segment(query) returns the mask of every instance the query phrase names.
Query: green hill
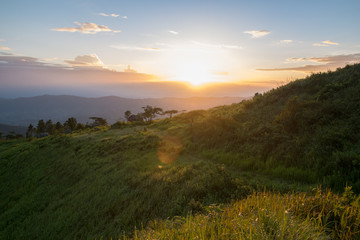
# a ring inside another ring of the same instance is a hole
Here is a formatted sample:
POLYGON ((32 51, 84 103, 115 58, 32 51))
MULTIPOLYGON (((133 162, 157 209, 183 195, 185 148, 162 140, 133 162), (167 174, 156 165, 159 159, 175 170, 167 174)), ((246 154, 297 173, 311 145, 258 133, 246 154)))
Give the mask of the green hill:
POLYGON ((84 131, 66 135, 53 136, 40 139, 4 141, 0 142, 0 239, 113 239, 129 237, 137 239, 270 239, 359 238, 360 210, 359 199, 353 192, 360 193, 360 65, 354 65, 332 72, 317 74, 291 83, 237 104, 215 108, 207 111, 200 110, 157 121, 149 125, 131 125, 118 129, 104 127, 101 131, 84 131), (332 192, 321 192, 320 188, 310 191, 318 184, 331 188, 332 192), (351 186, 341 196, 334 192, 342 192, 346 185, 351 186))

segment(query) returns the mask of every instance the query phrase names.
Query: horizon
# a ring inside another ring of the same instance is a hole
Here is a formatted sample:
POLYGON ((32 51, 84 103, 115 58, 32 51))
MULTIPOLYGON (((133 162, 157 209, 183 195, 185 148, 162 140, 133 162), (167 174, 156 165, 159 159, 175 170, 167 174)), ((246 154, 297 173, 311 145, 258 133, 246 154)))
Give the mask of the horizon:
POLYGON ((134 2, 114 1, 100 2, 94 1, 30 2, 18 0, 5 3, 0 11, 0 21, 4 23, 0 27, 0 97, 6 98, 29 97, 43 95, 70 95, 86 97, 116 96, 125 98, 204 97, 248 97, 257 92, 264 92, 294 80, 303 78, 312 73, 323 72, 360 62, 360 33, 355 30, 360 19, 357 10, 360 6, 358 1, 347 1, 345 5, 339 1, 305 1, 297 2, 279 1, 272 3, 262 0, 249 2, 245 1, 209 1, 205 3, 189 1, 175 2, 151 1, 140 1, 134 2))

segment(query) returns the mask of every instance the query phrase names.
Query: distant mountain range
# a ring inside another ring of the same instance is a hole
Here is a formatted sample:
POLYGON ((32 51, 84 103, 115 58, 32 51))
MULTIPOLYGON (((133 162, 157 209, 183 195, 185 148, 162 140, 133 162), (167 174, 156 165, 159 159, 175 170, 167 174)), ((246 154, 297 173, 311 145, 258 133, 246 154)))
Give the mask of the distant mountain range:
POLYGON ((137 99, 123 98, 114 96, 110 96, 97 98, 89 98, 66 95, 53 96, 55 95, 43 95, 43 96, 9 99, 0 98, 0 123, 4 124, 22 126, 27 126, 30 124, 37 124, 38 120, 42 119, 47 120, 51 119, 54 122, 60 121, 62 124, 68 117, 75 117, 79 122, 86 123, 93 116, 106 118, 110 124, 119 120, 123 120, 125 111, 129 110, 134 113, 141 112, 144 106, 149 105, 163 108, 165 110, 175 109, 176 110, 184 110, 188 111, 198 109, 207 109, 212 107, 237 103, 245 99, 240 97, 226 97, 218 98, 214 97, 184 98, 159 98, 137 99))

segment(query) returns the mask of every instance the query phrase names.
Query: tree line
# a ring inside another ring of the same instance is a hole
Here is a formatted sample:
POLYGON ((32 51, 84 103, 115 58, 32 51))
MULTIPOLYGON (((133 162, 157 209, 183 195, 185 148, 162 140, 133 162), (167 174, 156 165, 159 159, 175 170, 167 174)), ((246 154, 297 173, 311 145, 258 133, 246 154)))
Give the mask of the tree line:
MULTIPOLYGON (((108 122, 105 118, 97 117, 90 117, 89 119, 93 120, 93 122, 84 124, 77 121, 76 117, 69 117, 64 123, 58 122, 54 123, 50 120, 44 121, 43 119, 39 120, 36 126, 30 124, 27 129, 26 134, 26 138, 30 139, 34 137, 40 138, 51 135, 66 133, 70 133, 74 131, 89 129, 93 129, 100 126, 108 126, 108 122)), ((162 115, 167 115, 170 119, 174 115, 183 111, 173 110, 169 110, 165 111, 161 108, 148 105, 146 107, 142 107, 143 111, 134 115, 130 110, 125 111, 124 116, 128 123, 148 123, 152 122, 155 117, 162 115)), ((5 139, 13 139, 22 138, 24 135, 19 134, 15 135, 10 135, 5 139)), ((111 126, 115 128, 121 125, 126 125, 126 122, 117 122, 111 126)))

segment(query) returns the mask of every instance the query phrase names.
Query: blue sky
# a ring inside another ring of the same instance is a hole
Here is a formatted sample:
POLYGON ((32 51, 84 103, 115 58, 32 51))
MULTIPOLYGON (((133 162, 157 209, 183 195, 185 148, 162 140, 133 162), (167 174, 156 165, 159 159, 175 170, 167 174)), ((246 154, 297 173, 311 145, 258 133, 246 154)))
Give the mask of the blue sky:
MULTIPOLYGON (((207 84, 217 82, 231 84, 239 89, 238 94, 251 95, 255 91, 263 91, 284 82, 303 77, 312 72, 332 70, 346 64, 360 62, 360 31, 358 31, 360 1, 321 0, 313 1, 232 1, 228 0, 220 1, 87 1, 13 1, 2 1, 0 11, 0 73, 1 95, 8 97, 25 94, 27 89, 40 89, 27 94, 53 93, 57 94, 76 93, 76 89, 85 85, 89 88, 78 93, 84 95, 124 95, 138 97, 135 85, 141 87, 140 82, 157 82, 155 87, 160 88, 158 82, 180 81, 191 85, 183 88, 189 91, 183 95, 205 95, 207 84), (98 81, 94 78, 89 83, 85 79, 94 70, 104 72, 98 81), (66 79, 59 80, 59 68, 67 71, 66 79), (109 70, 119 72, 117 77, 109 76, 109 70), (132 84, 131 91, 117 91, 113 89, 131 89, 125 87, 132 84), (133 71, 122 74, 129 64, 133 71), (83 75, 69 73, 82 69, 83 75), (26 83, 21 79, 28 75, 26 83), (11 94, 5 89, 11 88, 11 94), (38 86, 46 86, 43 90, 38 86), (26 71, 35 70, 30 74, 26 71), (30 58, 24 62, 24 57, 30 58)), ((149 96, 160 97, 159 92, 149 86, 149 96)), ((219 91, 218 95, 234 95, 234 92, 219 91)), ((162 90, 166 91, 167 83, 162 90)), ((230 89, 228 84, 224 89, 230 89)))

